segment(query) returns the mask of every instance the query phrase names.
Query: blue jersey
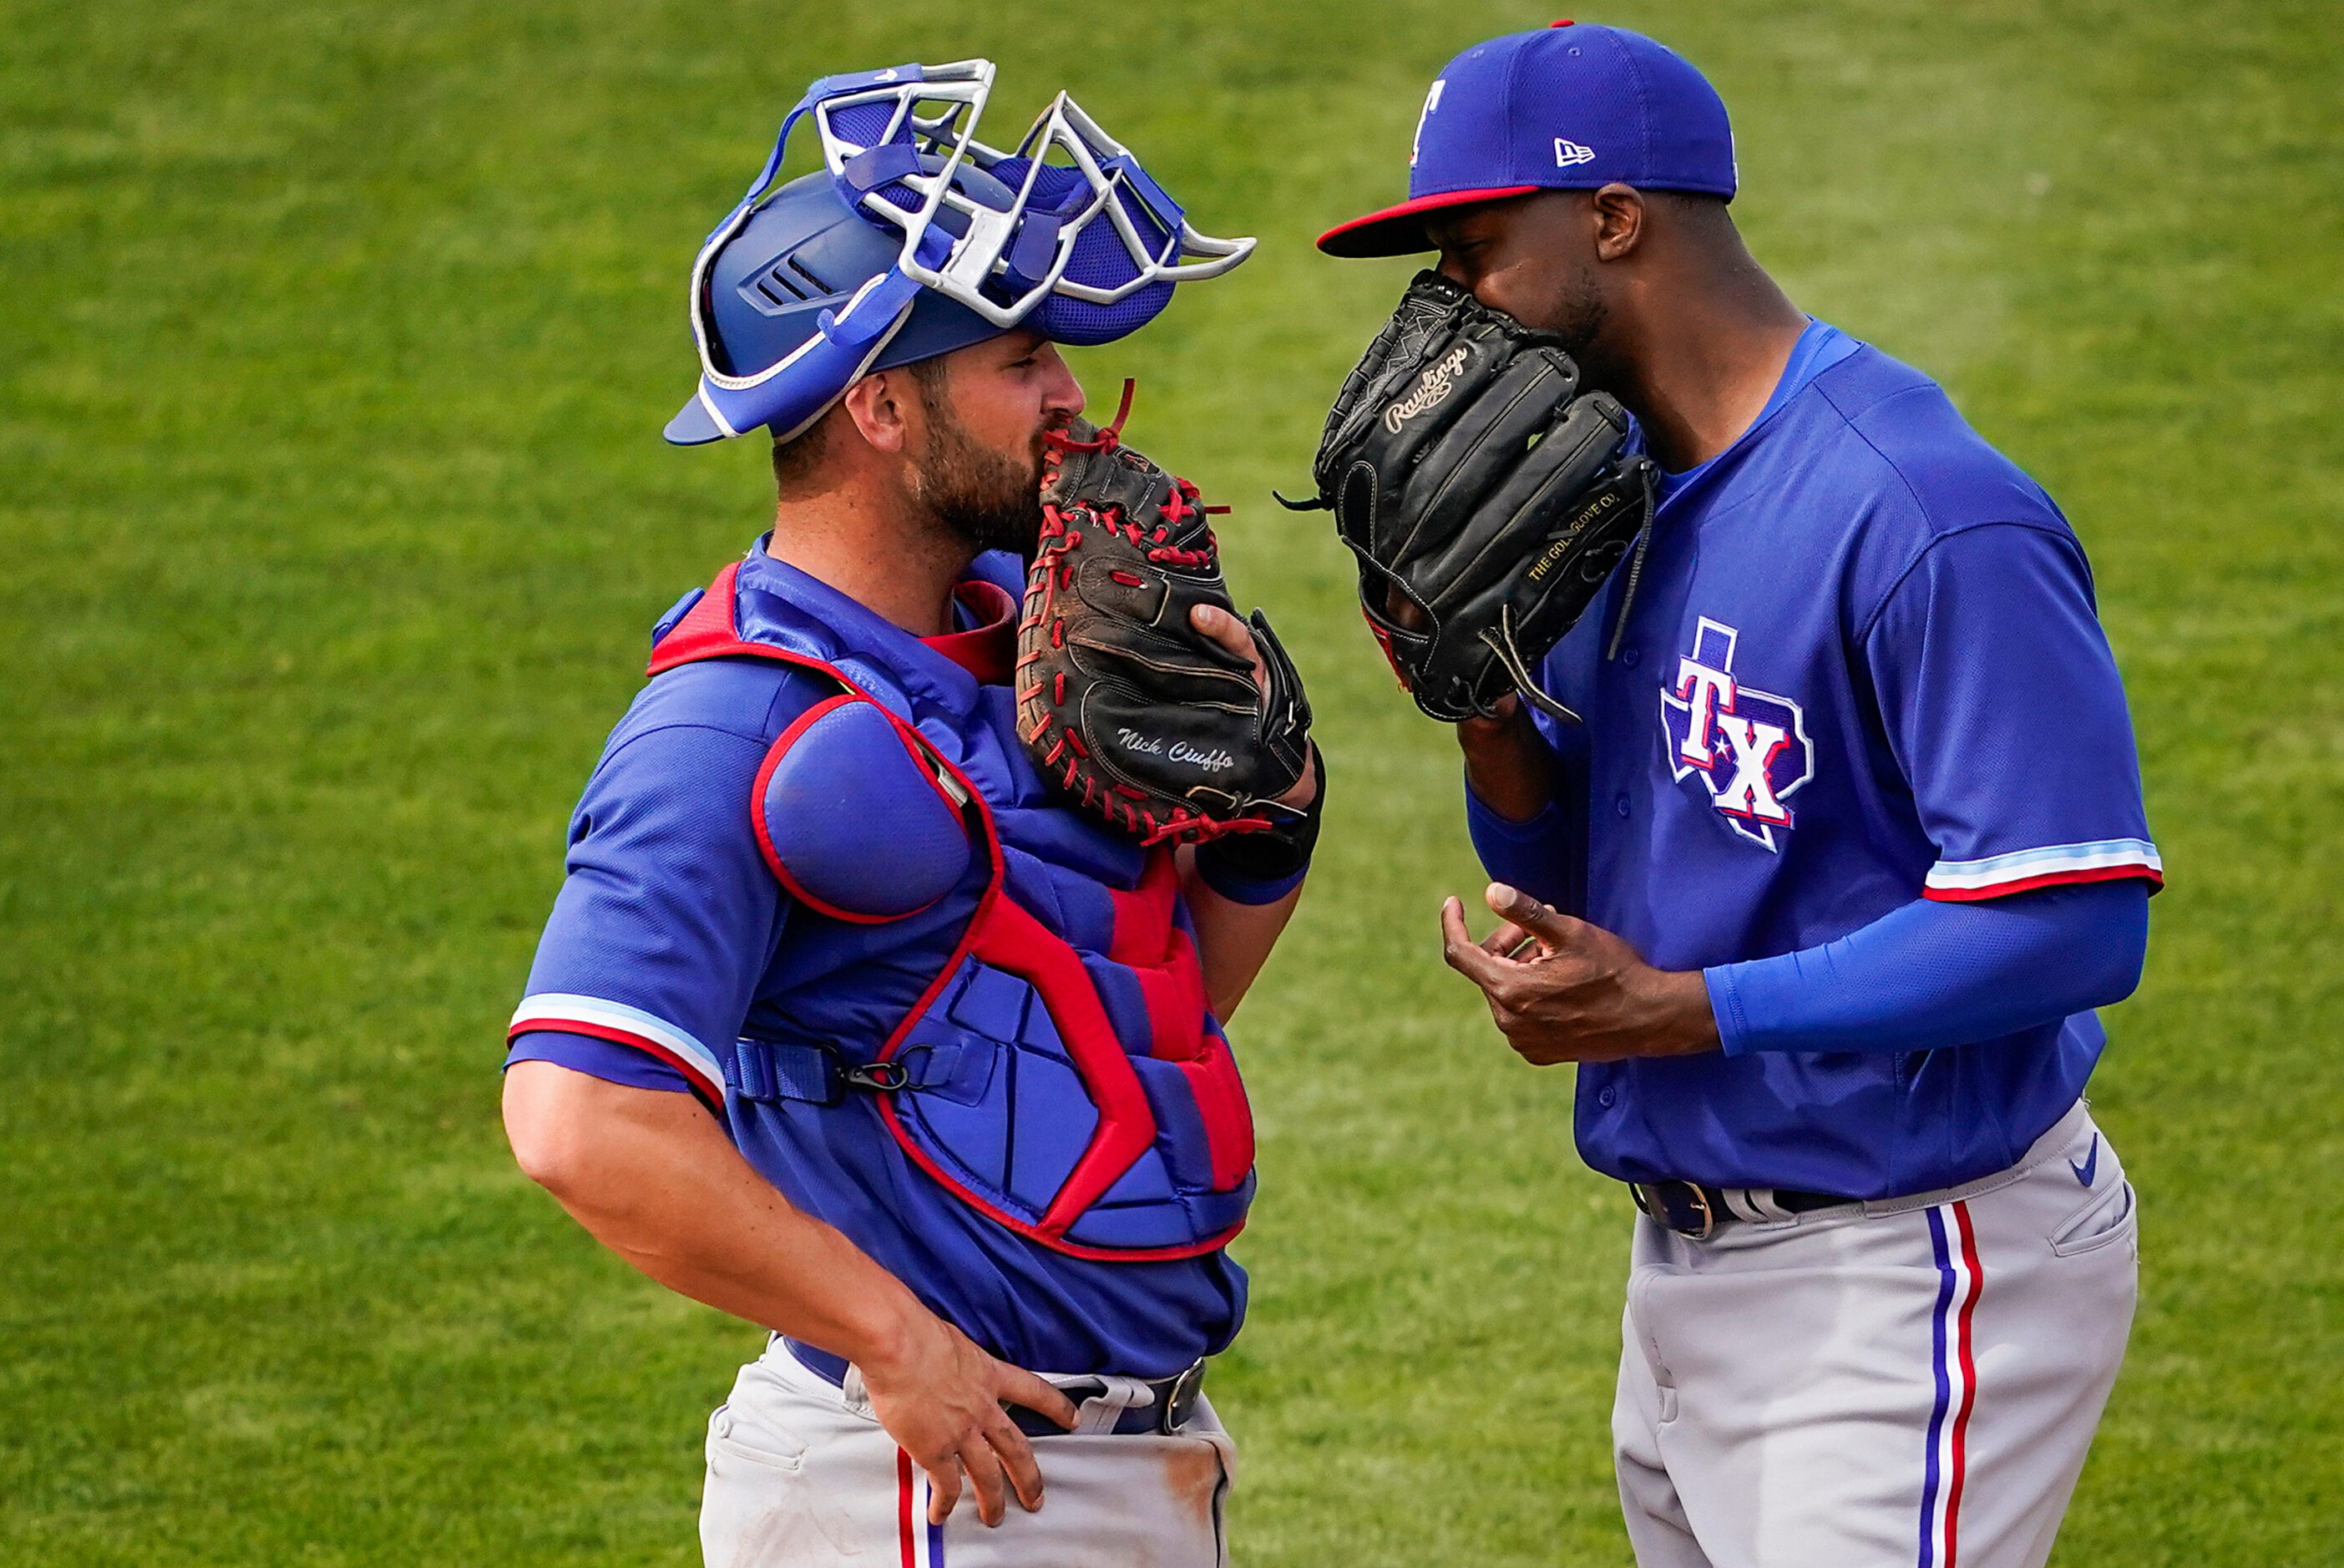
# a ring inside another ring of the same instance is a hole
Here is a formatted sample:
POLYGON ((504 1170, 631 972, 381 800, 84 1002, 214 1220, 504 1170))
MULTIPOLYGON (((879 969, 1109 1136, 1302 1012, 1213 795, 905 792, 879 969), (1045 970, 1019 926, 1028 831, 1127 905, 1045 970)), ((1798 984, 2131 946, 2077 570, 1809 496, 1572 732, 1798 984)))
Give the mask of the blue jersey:
MULTIPOLYGON (((1841 937, 1916 899, 1981 900, 2064 883, 2162 875, 2146 823, 2131 725, 2079 544, 2048 495, 1973 432, 1930 379, 1818 322, 1804 333, 1766 410, 1722 454, 1664 484, 1649 554, 1617 658, 1602 655, 1622 581, 1545 662, 1548 688, 1587 719, 1582 730, 1540 722, 1564 764, 1555 821, 1523 829, 1568 848, 1538 894, 1623 936, 1661 969, 1702 969, 1809 948, 1841 937)), ((1626 1180, 1680 1179, 1879 1198, 1932 1190, 2006 1168, 2077 1098, 2105 1042, 2089 1011, 1949 1048, 1826 1053, 1736 1049, 1689 1057, 1585 1065, 1579 1069, 1575 1125, 1581 1153, 1595 1168, 1626 1180)), ((1476 835, 1487 845, 1506 831, 1477 811, 1476 835)))
MULTIPOLYGON (((754 809, 778 743, 839 699, 837 683, 764 660, 717 659, 682 665, 653 679, 611 733, 571 824, 568 874, 535 957, 510 1059, 544 1059, 619 1083, 694 1093, 721 1110, 736 1037, 771 1035, 797 1007, 797 987, 870 966, 874 996, 882 981, 860 926, 830 918, 775 876, 754 809)), ((1043 1371, 1164 1376, 1226 1346, 1244 1316, 1246 1275, 1221 1249, 1167 1260, 1097 1260, 1055 1250, 993 1220, 934 1180, 865 1106, 762 1105, 745 1130, 737 1100, 732 1132, 744 1155, 796 1208, 829 1221, 938 1313, 995 1355, 1043 1371)), ((1006 683, 1014 654, 1014 560, 980 561, 991 597, 965 593, 963 602, 995 605, 1007 618, 943 638, 918 639, 760 549, 739 566, 741 591, 786 601, 835 630, 865 673, 894 673, 958 698, 973 729, 997 729, 1001 754, 1020 756, 1006 683)), ((890 872, 864 835, 852 880, 882 893, 890 872)), ((861 801, 865 814, 900 824, 915 821, 907 804, 861 801)), ((1067 813, 1067 834, 1090 834, 1067 813)))

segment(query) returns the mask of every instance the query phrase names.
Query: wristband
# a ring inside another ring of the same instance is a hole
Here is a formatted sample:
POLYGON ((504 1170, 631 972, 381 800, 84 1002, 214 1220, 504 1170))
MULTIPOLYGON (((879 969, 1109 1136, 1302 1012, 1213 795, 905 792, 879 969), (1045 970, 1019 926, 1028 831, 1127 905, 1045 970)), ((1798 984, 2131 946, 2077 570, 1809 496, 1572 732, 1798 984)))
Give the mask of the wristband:
POLYGON ((1327 786, 1327 771, 1322 754, 1312 742, 1311 755, 1319 785, 1310 804, 1268 830, 1227 835, 1199 846, 1196 854, 1197 871, 1215 892, 1234 902, 1253 905, 1272 903, 1290 893, 1307 873, 1318 834, 1327 786))

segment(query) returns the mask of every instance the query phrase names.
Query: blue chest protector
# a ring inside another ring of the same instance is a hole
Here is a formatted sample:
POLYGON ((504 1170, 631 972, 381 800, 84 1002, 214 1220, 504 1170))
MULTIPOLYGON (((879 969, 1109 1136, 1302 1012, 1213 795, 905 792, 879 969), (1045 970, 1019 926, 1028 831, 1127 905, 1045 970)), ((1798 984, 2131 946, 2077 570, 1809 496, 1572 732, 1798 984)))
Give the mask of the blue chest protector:
POLYGON ((981 684, 975 703, 956 703, 775 592, 742 584, 730 565, 654 645, 652 674, 702 659, 778 660, 836 689, 801 713, 772 744, 748 809, 768 866, 794 899, 792 931, 726 1064, 726 1110, 738 1141, 783 1101, 826 1106, 836 1115, 870 1115, 927 1176, 992 1219, 1060 1252, 1101 1260, 1170 1259, 1219 1249, 1242 1228, 1254 1186, 1252 1119, 1226 1037, 1211 1014, 1171 852, 1116 840, 1056 803, 1015 744, 1011 688, 981 684))

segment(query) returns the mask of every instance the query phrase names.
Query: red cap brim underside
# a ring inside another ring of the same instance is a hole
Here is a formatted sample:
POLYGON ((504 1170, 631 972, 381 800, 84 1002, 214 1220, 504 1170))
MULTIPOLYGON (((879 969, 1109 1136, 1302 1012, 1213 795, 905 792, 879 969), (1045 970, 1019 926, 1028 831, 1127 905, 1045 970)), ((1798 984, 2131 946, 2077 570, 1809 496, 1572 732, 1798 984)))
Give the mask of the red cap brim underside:
POLYGON ((1317 246, 1323 253, 1340 258, 1367 258, 1404 255, 1435 248, 1425 234, 1421 217, 1429 212, 1530 194, 1542 187, 1532 186, 1513 186, 1440 193, 1420 197, 1350 220, 1328 230, 1318 238, 1317 246))

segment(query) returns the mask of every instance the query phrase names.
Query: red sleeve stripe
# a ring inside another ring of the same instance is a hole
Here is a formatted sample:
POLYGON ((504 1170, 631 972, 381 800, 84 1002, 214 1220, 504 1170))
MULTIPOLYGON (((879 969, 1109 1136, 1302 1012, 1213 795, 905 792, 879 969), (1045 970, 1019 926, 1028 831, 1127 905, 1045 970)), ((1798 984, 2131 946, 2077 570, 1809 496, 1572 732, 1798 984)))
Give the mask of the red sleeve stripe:
POLYGON ((595 998, 569 995, 541 995, 526 997, 509 1025, 508 1038, 533 1030, 566 1032, 606 1040, 641 1050, 677 1068, 702 1097, 721 1106, 723 1097, 723 1077, 716 1057, 690 1035, 641 1010, 595 998))
POLYGON ((591 1037, 636 1048, 679 1070, 701 1098, 717 1106, 722 1104, 722 1087, 710 1081, 704 1072, 674 1053, 640 1037, 604 1026, 559 1019, 533 1019, 515 1023, 508 1037, 528 1031, 557 1032, 591 1037))
POLYGON ((2131 838, 2044 846, 1971 860, 1941 860, 1929 870, 1925 882, 1925 896, 1938 901, 1972 901, 1997 897, 2049 885, 2134 877, 2147 878, 2155 887, 2162 885, 2162 863, 2153 843, 2131 838))
POLYGON ((1989 900, 2046 886, 2137 878, 2150 882, 2152 893, 2163 887, 2162 872, 2139 863, 2024 876, 2013 881, 1974 887, 1925 887, 1924 895, 1927 900, 1944 902, 1970 902, 1989 900))

